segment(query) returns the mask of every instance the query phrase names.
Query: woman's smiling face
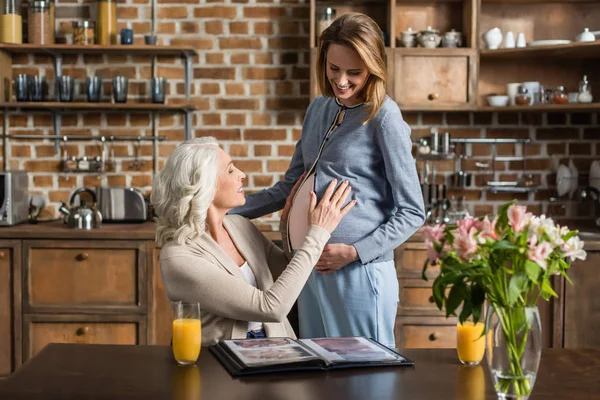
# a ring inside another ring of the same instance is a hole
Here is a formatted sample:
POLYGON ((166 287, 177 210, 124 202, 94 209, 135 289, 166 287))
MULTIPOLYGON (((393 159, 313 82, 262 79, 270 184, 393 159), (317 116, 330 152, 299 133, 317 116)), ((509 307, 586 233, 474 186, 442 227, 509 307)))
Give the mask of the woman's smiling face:
POLYGON ((348 107, 360 104, 365 99, 362 99, 361 92, 365 85, 369 76, 366 65, 355 50, 347 46, 333 43, 328 46, 326 61, 326 71, 328 80, 332 86, 335 95, 341 103, 348 107))

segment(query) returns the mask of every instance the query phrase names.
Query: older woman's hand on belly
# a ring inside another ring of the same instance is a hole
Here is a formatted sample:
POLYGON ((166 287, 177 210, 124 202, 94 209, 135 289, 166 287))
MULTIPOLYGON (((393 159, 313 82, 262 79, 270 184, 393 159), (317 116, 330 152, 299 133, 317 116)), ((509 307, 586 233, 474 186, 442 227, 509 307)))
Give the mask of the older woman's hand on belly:
POLYGON ((357 250, 353 245, 339 244, 329 244, 326 245, 320 258, 315 267, 321 274, 330 274, 338 270, 352 262, 359 259, 357 250))

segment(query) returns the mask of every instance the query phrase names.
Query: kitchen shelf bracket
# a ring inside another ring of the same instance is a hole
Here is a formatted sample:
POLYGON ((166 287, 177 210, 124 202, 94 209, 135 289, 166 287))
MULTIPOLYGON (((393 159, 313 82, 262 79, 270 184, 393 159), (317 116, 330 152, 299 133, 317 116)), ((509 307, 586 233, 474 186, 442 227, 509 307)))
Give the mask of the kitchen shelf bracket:
POLYGON ((59 155, 60 153, 60 140, 61 134, 62 118, 62 114, 60 110, 54 110, 53 112, 52 110, 53 120, 53 125, 54 135, 58 137, 55 141, 54 145, 55 151, 55 155, 59 155))
POLYGON ((186 100, 190 99, 191 88, 190 87, 192 79, 192 55, 187 52, 185 52, 183 56, 184 64, 184 68, 185 92, 186 100))
POLYGON ((184 121, 184 138, 186 141, 191 139, 191 133, 192 115, 190 110, 185 110, 184 121))

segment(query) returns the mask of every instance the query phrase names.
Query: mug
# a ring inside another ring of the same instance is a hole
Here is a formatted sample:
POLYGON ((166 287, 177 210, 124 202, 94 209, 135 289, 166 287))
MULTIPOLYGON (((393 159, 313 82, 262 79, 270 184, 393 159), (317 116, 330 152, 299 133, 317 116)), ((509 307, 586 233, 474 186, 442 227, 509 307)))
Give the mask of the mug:
POLYGON ((121 44, 125 45, 129 45, 133 44, 133 40, 134 32, 132 29, 128 28, 123 28, 121 31, 121 44))

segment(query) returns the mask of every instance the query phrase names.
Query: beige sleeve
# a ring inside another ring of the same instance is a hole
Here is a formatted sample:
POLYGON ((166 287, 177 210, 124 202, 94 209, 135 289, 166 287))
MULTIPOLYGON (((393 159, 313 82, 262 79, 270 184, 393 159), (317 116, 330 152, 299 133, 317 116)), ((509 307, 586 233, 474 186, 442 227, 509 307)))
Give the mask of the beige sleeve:
POLYGON ((230 275, 209 261, 198 257, 177 255, 161 260, 161 272, 167 293, 171 299, 192 302, 199 302, 202 309, 207 312, 227 318, 238 320, 269 322, 280 322, 286 317, 300 293, 330 236, 326 230, 317 226, 311 226, 304 242, 279 277, 267 291, 262 291, 250 285, 243 279, 230 275))

